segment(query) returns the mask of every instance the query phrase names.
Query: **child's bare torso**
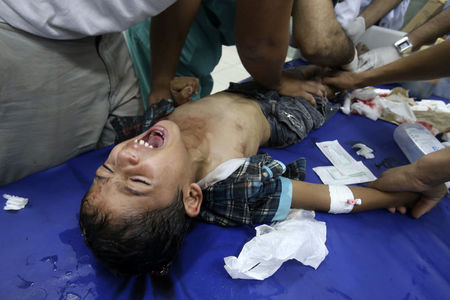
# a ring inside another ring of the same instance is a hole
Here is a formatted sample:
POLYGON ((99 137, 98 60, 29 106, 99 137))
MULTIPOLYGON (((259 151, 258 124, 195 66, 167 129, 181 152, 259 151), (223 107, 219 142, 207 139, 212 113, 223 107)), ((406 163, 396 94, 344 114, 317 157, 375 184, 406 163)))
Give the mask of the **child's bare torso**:
POLYGON ((267 142, 270 136, 270 128, 267 120, 256 102, 241 95, 222 92, 201 99, 197 101, 182 105, 175 110, 168 118, 177 123, 182 133, 183 139, 189 151, 198 151, 198 155, 203 156, 205 160, 205 167, 200 176, 205 175, 216 168, 219 164, 230 159, 235 158, 249 157, 256 154, 259 147, 263 144, 267 142))

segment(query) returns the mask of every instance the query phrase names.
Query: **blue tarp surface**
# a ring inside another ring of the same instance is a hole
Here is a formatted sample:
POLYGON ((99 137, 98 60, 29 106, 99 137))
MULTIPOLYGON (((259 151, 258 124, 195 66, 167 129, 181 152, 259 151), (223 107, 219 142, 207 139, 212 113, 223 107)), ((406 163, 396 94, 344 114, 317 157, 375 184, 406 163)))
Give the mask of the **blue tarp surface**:
MULTIPOLYGON (((96 169, 106 158, 111 146, 82 155, 63 164, 28 177, 20 181, 0 188, 0 195, 5 193, 29 198, 29 204, 21 211, 0 211, 0 288, 3 299, 252 299, 448 299, 450 295, 450 200, 446 198, 428 214, 417 220, 406 215, 392 214, 385 210, 379 210, 349 215, 331 215, 317 212, 316 219, 326 222, 328 255, 316 271, 295 261, 288 261, 271 277, 263 281, 231 279, 224 269, 223 257, 240 254, 241 247, 255 235, 254 229, 249 227, 226 228, 198 222, 187 237, 178 258, 170 272, 168 281, 156 281, 147 276, 127 278, 113 275, 98 263, 85 245, 78 226, 78 215, 80 200, 89 187, 96 169)), ((354 158, 362 161, 377 176, 387 168, 406 164, 407 160, 395 143, 392 136, 395 125, 382 121, 375 121, 359 116, 337 113, 331 120, 300 143, 280 150, 266 150, 275 158, 288 163, 301 156, 307 158, 307 182, 321 182, 311 168, 331 165, 316 146, 315 142, 337 139, 354 158), (354 143, 363 143, 374 149, 375 159, 369 160, 359 157, 351 147, 354 143)))

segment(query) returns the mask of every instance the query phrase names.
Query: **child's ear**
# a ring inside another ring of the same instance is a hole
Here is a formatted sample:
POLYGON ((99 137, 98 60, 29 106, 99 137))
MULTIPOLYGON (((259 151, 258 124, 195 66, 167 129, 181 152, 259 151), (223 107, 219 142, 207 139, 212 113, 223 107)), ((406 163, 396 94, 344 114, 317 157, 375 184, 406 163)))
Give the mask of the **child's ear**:
POLYGON ((202 191, 199 185, 195 183, 191 183, 187 188, 183 194, 183 200, 186 213, 188 215, 191 217, 195 217, 199 214, 201 205, 202 203, 202 191))

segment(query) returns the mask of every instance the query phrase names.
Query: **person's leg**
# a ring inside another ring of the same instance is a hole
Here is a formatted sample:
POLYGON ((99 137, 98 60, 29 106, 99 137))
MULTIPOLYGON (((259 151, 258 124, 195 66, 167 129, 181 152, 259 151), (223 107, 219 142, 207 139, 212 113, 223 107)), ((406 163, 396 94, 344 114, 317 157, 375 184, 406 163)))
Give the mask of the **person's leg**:
POLYGON ((303 56, 310 62, 314 64, 330 66, 335 66, 348 64, 354 57, 354 48, 353 44, 337 21, 334 11, 333 2, 330 0, 295 0, 292 13, 293 19, 293 38, 294 42, 300 50, 303 56))
POLYGON ((108 100, 110 93, 110 80, 102 60, 98 55, 95 37, 69 41, 63 41, 44 39, 15 29, 5 24, 0 23, 0 100, 0 186, 14 181, 33 173, 59 164, 79 154, 95 148, 108 119, 110 104, 108 100))

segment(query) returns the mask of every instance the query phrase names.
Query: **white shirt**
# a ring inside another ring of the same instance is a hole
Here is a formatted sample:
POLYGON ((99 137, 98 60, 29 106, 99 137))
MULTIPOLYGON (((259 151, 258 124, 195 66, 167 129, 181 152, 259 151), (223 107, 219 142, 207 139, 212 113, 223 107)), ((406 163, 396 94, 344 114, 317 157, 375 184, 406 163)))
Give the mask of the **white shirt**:
POLYGON ((222 163, 209 173, 197 183, 203 190, 214 184, 227 178, 240 167, 244 164, 247 158, 234 158, 236 159, 231 159, 222 163))
POLYGON ((55 39, 75 39, 90 36, 94 36, 112 32, 120 32, 150 17, 158 14, 174 3, 177 0, 0 0, 0 22, 7 23, 14 27, 33 34, 43 37, 55 39))
MULTIPOLYGON (((346 0, 336 4, 335 9, 336 16, 339 23, 344 26, 354 20, 371 2, 371 0, 346 0)), ((379 22, 379 26, 396 30, 398 30, 403 26, 404 16, 408 7, 410 0, 403 0, 400 4, 385 15, 379 22)))

